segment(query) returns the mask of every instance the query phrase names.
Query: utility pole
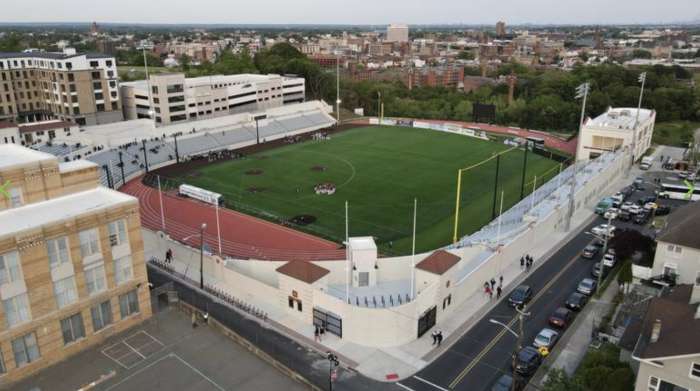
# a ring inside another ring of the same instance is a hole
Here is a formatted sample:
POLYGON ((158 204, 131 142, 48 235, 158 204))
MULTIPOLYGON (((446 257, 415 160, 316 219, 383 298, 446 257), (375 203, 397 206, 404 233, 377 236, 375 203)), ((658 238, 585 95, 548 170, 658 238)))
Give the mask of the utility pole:
POLYGON ((492 218, 493 220, 496 216, 496 209, 498 190, 499 175, 500 163, 500 154, 496 154, 496 168, 495 177, 494 192, 493 199, 492 214, 492 218))
POLYGON ((338 52, 336 52, 336 87, 337 96, 336 103, 336 118, 337 124, 339 127, 340 123, 340 105, 341 101, 340 96, 340 66, 339 68, 340 58, 338 52))
POLYGON ((204 240, 204 233, 207 226, 208 225, 204 222, 201 226, 200 231, 200 289, 203 290, 204 288, 204 281, 203 264, 204 240))
POLYGON ((328 377, 329 384, 329 391, 333 391, 333 382, 334 378, 333 373, 336 367, 339 366, 339 361, 337 356, 331 352, 327 352, 327 359, 329 362, 329 379, 328 377))
POLYGON ((144 158, 145 172, 148 173, 149 171, 147 158, 147 154, 146 141, 144 138, 142 141, 143 154, 144 158))
POLYGON ((176 159, 176 163, 179 163, 179 155, 177 139, 177 134, 174 134, 173 137, 174 137, 175 155, 176 159))
POLYGON ((573 216, 575 205, 575 191, 576 183, 578 150, 580 146, 583 126, 584 122, 587 97, 590 90, 590 84, 587 82, 578 86, 576 90, 576 99, 582 98, 582 105, 580 121, 576 145, 576 149, 574 156, 572 179, 570 193, 569 208, 565 222, 565 231, 569 231, 571 227, 571 220, 573 216))
POLYGON ((631 171, 636 159, 636 155, 637 131, 639 124, 639 118, 643 96, 647 72, 642 72, 639 76, 638 80, 641 84, 641 88, 639 98, 637 111, 634 125, 633 130, 633 134, 631 146, 631 160, 630 164, 628 168, 628 175, 630 175, 631 171))
POLYGON ((521 188, 520 199, 522 200, 524 197, 524 190, 526 175, 527 161, 529 146, 529 140, 526 139, 524 155, 523 166, 521 181, 521 188))
POLYGON ((603 242, 602 257, 600 263, 599 273, 597 281, 596 294, 600 292, 602 282, 605 268, 605 263, 604 257, 607 252, 608 244, 608 240, 610 236, 610 232, 612 217, 610 214, 607 222, 608 228, 604 235, 603 242))
POLYGON ((126 180, 125 176, 124 167, 123 156, 123 152, 121 151, 118 152, 119 160, 119 164, 122 180, 122 185, 125 185, 125 180, 126 180))

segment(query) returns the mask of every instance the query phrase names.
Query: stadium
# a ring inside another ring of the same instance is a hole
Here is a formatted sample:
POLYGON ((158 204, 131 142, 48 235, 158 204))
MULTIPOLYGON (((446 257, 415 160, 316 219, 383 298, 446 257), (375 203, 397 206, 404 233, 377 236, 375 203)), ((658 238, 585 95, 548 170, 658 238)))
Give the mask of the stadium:
POLYGON ((239 114, 190 123, 154 128, 149 120, 144 119, 88 128, 76 138, 39 146, 43 150, 70 159, 84 157, 103 166, 102 181, 106 185, 138 196, 142 201, 143 220, 149 226, 182 238, 190 236, 198 225, 196 216, 216 215, 206 219, 211 230, 206 247, 227 256, 272 259, 338 259, 346 236, 372 236, 384 255, 404 255, 412 252, 412 237, 415 206, 415 251, 420 253, 452 244, 457 238, 474 233, 560 172, 566 157, 555 150, 525 148, 513 142, 513 131, 502 133, 444 123, 412 121, 357 121, 337 126, 324 102, 308 102, 269 110, 258 121, 252 114, 239 114), (178 189, 183 183, 222 195, 222 210, 211 211, 211 206, 179 195, 178 189), (241 230, 240 218, 277 232, 299 231, 309 235, 292 235, 288 242, 280 238, 268 242, 262 237, 245 237, 246 229, 241 230), (298 237, 304 237, 315 243, 305 248, 298 241, 298 237))

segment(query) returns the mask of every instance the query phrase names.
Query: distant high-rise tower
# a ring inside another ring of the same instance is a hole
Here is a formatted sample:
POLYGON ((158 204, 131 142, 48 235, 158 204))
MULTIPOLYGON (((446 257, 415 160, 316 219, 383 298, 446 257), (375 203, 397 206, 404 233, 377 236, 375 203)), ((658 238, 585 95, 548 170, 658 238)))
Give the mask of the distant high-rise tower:
POLYGON ((505 36, 506 34, 506 25, 504 21, 498 21, 496 24, 496 34, 499 38, 505 36))
POLYGON ((387 32, 386 41, 391 42, 409 42, 409 30, 407 25, 403 24, 392 24, 387 27, 387 32))
POLYGON ((92 35, 96 35, 99 33, 99 29, 97 24, 98 23, 94 22, 91 24, 90 33, 92 35))

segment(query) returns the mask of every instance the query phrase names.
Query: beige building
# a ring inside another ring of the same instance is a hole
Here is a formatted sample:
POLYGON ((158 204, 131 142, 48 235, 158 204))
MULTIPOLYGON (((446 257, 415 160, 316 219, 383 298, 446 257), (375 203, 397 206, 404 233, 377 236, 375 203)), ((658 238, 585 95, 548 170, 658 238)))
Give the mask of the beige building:
POLYGON ((80 160, 60 164, 54 156, 11 144, 0 145, 0 180, 4 185, 0 200, 0 314, 0 384, 11 383, 70 356, 148 318, 151 312, 141 233, 138 201, 133 197, 98 186, 99 174, 97 164, 80 160))
POLYGON ((576 156, 578 160, 588 160, 599 156, 605 152, 629 147, 634 149, 634 160, 637 161, 650 147, 654 129, 656 113, 652 110, 642 109, 637 113, 637 108, 609 108, 606 112, 593 119, 587 120, 582 128, 576 156))
POLYGON ((217 75, 193 78, 186 78, 183 73, 153 74, 149 80, 122 83, 121 88, 124 104, 124 117, 128 120, 140 118, 155 118, 155 123, 161 125, 208 118, 244 112, 254 112, 288 104, 305 102, 305 78, 274 75, 239 74, 235 75, 217 75))
POLYGON ((409 29, 408 25, 404 24, 392 24, 387 27, 386 37, 385 41, 390 42, 404 43, 409 41, 409 29))
POLYGON ((113 56, 98 54, 77 54, 74 49, 66 49, 61 53, 38 52, 0 53, 0 120, 8 120, 14 122, 32 122, 53 119, 65 120, 82 125, 90 125, 108 123, 122 120, 121 101, 119 95, 117 67, 113 56))

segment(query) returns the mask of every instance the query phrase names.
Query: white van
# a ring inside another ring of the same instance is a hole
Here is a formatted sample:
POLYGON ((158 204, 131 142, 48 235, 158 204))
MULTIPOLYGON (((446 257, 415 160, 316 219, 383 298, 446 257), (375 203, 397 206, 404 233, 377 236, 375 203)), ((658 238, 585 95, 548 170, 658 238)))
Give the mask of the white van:
POLYGON ((645 170, 646 170, 650 169, 653 163, 653 157, 649 156, 645 156, 647 157, 643 157, 641 162, 640 165, 640 169, 645 170))

